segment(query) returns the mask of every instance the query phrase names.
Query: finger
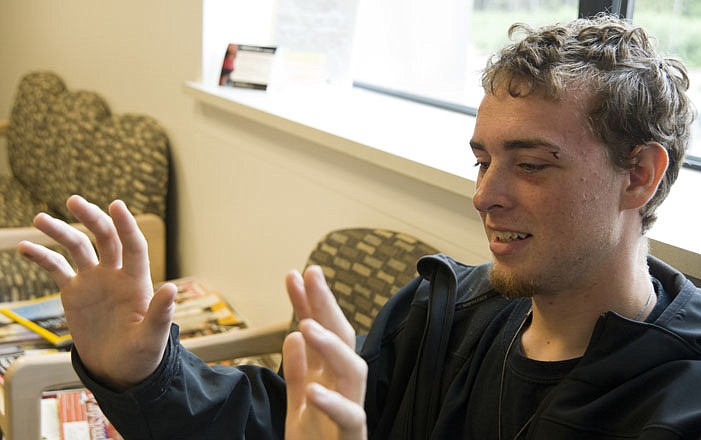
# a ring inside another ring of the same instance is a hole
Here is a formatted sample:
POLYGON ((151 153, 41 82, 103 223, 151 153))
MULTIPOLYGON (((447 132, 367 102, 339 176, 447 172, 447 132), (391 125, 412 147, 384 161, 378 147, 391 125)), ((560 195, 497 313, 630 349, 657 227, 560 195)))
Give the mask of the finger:
POLYGON ((313 380, 324 381, 323 378, 325 374, 325 367, 324 359, 318 352, 315 348, 308 344, 307 345, 305 339, 305 347, 307 367, 307 380, 313 380))
POLYGON ((34 218, 33 223, 35 227, 43 232, 65 248, 69 254, 78 271, 84 270, 94 267, 98 262, 97 256, 87 235, 79 231, 61 220, 56 219, 45 213, 40 213, 34 218))
POLYGON ((327 284, 322 269, 318 266, 314 265, 307 268, 303 274, 307 300, 312 317, 324 327, 335 333, 351 347, 355 347, 355 331, 348 321, 327 284))
POLYGON ((61 290, 66 285, 75 274, 74 270, 62 255, 43 246, 26 241, 21 241, 18 245, 18 250, 19 254, 46 270, 61 290))
POLYGON ((116 200, 109 205, 109 212, 121 241, 122 251, 122 267, 125 272, 136 277, 150 276, 147 242, 135 219, 122 200, 116 200))
POLYGON ((312 313, 308 303, 303 279, 298 271, 295 270, 288 273, 285 280, 288 294, 294 310, 295 315, 298 320, 312 318, 312 313))
POLYGON ((94 204, 90 203, 81 196, 73 195, 67 200, 66 205, 70 212, 93 233, 100 261, 103 266, 110 268, 117 268, 121 267, 122 253, 121 244, 112 220, 104 211, 94 204))
POLYGON ((313 350, 323 364, 326 375, 332 374, 335 381, 335 389, 345 396, 359 403, 364 400, 367 371, 367 365, 364 360, 335 333, 324 328, 318 323, 312 320, 305 320, 300 323, 300 330, 307 345, 307 351, 313 350))
MULTIPOLYGON (((339 393, 329 389, 317 383, 309 383, 306 389, 306 396, 309 403, 317 407, 328 416, 339 426, 340 430, 349 434, 360 434, 366 430, 366 415, 362 406, 348 399, 339 393)), ((359 438, 357 437, 348 437, 351 438, 359 438)))
POLYGON ((291 332, 285 339, 283 343, 283 369, 286 382, 287 396, 287 414, 295 414, 304 408, 306 402, 305 385, 305 379, 307 370, 305 346, 304 337, 298 332, 291 332))

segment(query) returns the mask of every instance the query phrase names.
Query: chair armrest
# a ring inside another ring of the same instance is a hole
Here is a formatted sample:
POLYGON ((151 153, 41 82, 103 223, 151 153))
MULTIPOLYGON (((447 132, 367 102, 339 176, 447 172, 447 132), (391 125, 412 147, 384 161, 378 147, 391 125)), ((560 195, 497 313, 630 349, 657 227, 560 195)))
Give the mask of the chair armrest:
POLYGON ((139 227, 147 240, 151 275, 153 282, 158 283, 164 281, 166 277, 166 229, 165 222, 158 215, 150 213, 136 215, 135 218, 139 227))
MULTIPOLYGON (((152 280, 157 283, 165 280, 166 266, 165 257, 166 247, 165 228, 164 221, 157 215, 148 213, 136 215, 135 217, 139 226, 147 240, 152 280)), ((0 228, 0 250, 8 250, 16 248, 20 241, 24 240, 28 240, 41 245, 56 245, 55 241, 50 238, 37 229, 30 226, 31 227, 0 228)), ((93 241, 94 237, 90 234, 82 224, 71 224, 78 229, 88 234, 93 241)))
POLYGON ((0 119, 0 136, 4 136, 6 134, 8 126, 9 126, 9 120, 2 119, 1 121, 0 119))
POLYGON ((12 363, 6 374, 3 388, 4 418, 3 429, 6 440, 40 439, 40 420, 41 416, 40 401, 43 391, 62 387, 75 386, 81 386, 79 379, 72 367, 70 359, 70 353, 66 352, 59 353, 27 355, 20 357, 12 363))
POLYGON ((233 329, 223 333, 181 340, 182 345, 206 362, 231 359, 281 352, 282 343, 289 330, 289 321, 284 322, 258 328, 233 329))

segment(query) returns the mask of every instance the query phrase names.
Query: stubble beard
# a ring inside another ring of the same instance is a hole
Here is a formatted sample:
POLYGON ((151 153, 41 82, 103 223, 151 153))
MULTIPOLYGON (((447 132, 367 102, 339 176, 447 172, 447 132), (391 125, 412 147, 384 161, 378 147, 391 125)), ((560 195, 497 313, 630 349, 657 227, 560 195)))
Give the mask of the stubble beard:
POLYGON ((500 271, 493 266, 488 274, 492 285, 495 290, 508 298, 516 299, 521 298, 531 298, 537 294, 540 289, 534 279, 525 279, 521 278, 509 271, 500 271))

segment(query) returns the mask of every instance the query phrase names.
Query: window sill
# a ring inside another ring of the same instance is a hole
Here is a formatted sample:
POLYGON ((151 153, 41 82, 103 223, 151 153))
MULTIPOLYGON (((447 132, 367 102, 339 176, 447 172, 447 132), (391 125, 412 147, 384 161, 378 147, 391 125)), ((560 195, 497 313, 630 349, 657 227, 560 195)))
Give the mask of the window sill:
MULTIPOLYGON (((474 126, 474 117, 382 95, 360 89, 338 90, 262 91, 204 85, 198 82, 187 82, 184 90, 198 101, 357 158, 438 187, 469 199, 474 191, 476 168, 471 166, 473 161, 468 145, 474 126)), ((688 203, 690 193, 701 187, 701 173, 684 168, 672 192, 659 211, 660 220, 649 233, 652 253, 688 274, 701 279, 701 235, 695 232, 698 228, 699 208, 688 203)))

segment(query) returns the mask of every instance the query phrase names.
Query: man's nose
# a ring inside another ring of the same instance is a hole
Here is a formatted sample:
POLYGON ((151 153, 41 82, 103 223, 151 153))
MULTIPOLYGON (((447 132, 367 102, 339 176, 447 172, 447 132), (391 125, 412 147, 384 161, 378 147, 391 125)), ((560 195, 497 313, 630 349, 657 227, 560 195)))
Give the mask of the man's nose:
POLYGON ((493 211, 494 209, 510 207, 512 203, 513 187, 506 171, 493 164, 481 172, 477 179, 475 193, 473 197, 473 206, 480 212, 485 213, 493 211))

